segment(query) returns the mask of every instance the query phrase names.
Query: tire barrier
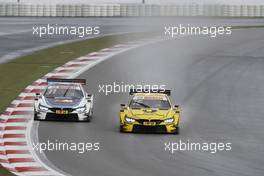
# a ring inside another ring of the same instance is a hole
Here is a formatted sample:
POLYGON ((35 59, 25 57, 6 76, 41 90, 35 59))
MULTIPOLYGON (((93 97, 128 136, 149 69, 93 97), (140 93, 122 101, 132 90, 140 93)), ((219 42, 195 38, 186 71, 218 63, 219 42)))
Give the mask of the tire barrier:
POLYGON ((3 3, 5 4, 0 4, 0 16, 32 16, 39 17, 37 16, 46 17, 120 17, 153 16, 197 16, 220 17, 264 17, 264 5, 245 5, 203 4, 205 5, 193 4, 178 5, 172 4, 163 5, 153 4, 139 4, 135 3, 131 4, 70 4, 45 5, 37 4, 3 3))

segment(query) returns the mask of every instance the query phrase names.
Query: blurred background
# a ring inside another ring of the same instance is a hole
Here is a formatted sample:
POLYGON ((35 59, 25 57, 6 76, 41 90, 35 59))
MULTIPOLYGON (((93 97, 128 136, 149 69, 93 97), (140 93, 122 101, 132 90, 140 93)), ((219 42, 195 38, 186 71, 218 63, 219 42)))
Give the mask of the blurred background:
POLYGON ((145 3, 155 4, 155 3, 159 4, 178 3, 184 4, 185 3, 195 3, 202 4, 207 3, 214 4, 218 4, 222 3, 227 4, 264 4, 263 0, 74 0, 76 1, 68 0, 0 0, 0 2, 4 2, 11 3, 15 2, 30 3, 52 4, 65 3, 141 3, 145 1, 145 3))

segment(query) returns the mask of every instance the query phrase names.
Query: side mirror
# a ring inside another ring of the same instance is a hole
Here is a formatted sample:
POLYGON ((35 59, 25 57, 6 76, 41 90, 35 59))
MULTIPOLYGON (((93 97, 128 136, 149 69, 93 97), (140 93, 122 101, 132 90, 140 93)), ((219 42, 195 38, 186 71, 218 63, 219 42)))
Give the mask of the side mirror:
POLYGON ((180 108, 179 105, 174 105, 174 108, 173 108, 178 114, 180 112, 180 108))
POLYGON ((120 104, 121 108, 120 112, 124 112, 127 108, 125 104, 120 104))
POLYGON ((92 94, 87 94, 87 101, 90 102, 92 101, 92 94))

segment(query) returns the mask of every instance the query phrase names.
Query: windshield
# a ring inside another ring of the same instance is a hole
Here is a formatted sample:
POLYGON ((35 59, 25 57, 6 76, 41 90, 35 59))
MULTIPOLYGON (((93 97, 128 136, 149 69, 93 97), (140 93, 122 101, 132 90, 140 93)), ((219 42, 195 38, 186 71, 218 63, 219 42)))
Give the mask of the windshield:
POLYGON ((83 93, 79 85, 49 85, 46 90, 44 94, 45 97, 48 98, 54 98, 63 97, 73 99, 78 99, 83 97, 83 93))
POLYGON ((130 108, 154 108, 165 109, 169 109, 171 107, 169 101, 167 99, 163 98, 162 99, 158 98, 151 98, 147 97, 146 99, 146 97, 142 98, 134 97, 131 102, 130 104, 130 108))

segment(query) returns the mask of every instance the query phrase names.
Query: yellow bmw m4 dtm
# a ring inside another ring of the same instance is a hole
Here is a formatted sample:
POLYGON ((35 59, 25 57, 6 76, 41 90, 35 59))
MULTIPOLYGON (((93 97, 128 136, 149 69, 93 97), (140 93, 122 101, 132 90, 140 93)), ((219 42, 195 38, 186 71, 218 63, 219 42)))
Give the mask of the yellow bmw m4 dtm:
POLYGON ((166 133, 179 134, 180 110, 179 105, 172 106, 169 98, 170 94, 170 90, 144 90, 138 91, 133 89, 129 91, 131 96, 127 105, 121 103, 121 108, 119 113, 120 123, 120 132, 133 132, 154 133, 166 133))

